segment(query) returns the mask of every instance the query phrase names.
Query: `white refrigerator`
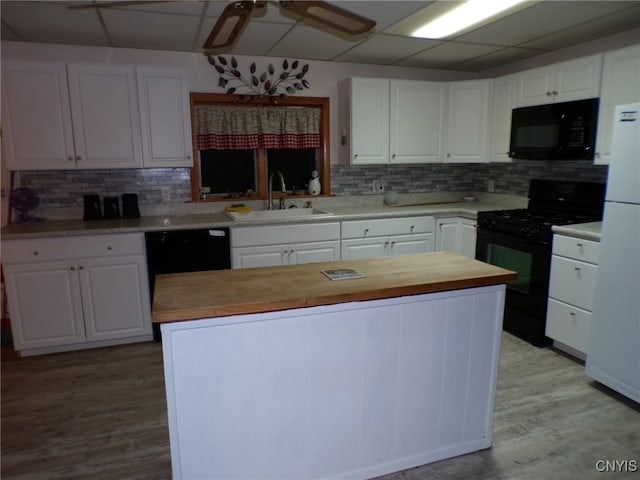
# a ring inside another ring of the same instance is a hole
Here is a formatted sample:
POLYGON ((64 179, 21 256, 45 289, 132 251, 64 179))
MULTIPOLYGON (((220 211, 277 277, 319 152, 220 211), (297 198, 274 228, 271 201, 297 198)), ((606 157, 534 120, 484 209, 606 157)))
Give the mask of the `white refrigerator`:
POLYGON ((589 344, 587 352, 586 374, 603 384, 640 403, 640 103, 616 106, 615 113, 611 155, 605 201, 600 252, 589 344))

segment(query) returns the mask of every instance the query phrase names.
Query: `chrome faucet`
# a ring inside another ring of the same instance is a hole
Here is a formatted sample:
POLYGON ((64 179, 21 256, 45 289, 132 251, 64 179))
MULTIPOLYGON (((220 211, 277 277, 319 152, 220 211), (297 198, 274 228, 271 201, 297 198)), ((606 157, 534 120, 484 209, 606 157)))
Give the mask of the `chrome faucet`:
MULTIPOLYGON (((274 175, 278 175, 281 185, 281 192, 286 194, 286 188, 284 178, 282 174, 279 170, 273 170, 269 176, 268 187, 268 201, 267 210, 274 210, 272 191, 272 184, 274 175)), ((281 199, 279 207, 280 209, 284 209, 284 201, 281 199)))

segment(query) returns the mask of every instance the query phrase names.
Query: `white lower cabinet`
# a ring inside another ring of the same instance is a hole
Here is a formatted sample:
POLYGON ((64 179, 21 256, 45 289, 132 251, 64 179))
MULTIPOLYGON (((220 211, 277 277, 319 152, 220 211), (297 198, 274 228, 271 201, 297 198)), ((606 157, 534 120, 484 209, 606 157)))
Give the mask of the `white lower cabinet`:
POLYGON ((340 260, 340 223, 330 223, 236 227, 231 230, 232 253, 232 268, 246 268, 300 264, 340 260))
POLYGON ((470 258, 475 258, 476 242, 476 220, 460 217, 446 217, 436 219, 436 251, 451 251, 470 258))
POLYGON ((3 241, 3 259, 14 346, 24 356, 152 339, 147 272, 143 234, 124 234, 3 241))
POLYGON ((413 217, 390 219, 383 219, 348 221, 342 223, 341 256, 343 260, 350 260, 422 253, 434 251, 433 233, 434 227, 434 217, 413 217))
POLYGON ((570 237, 556 234, 553 241, 553 251, 551 267, 549 295, 546 326, 546 335, 554 340, 555 346, 580 358, 585 358, 589 337, 589 326, 591 319, 592 303, 595 290, 595 282, 599 252, 599 242, 570 237))

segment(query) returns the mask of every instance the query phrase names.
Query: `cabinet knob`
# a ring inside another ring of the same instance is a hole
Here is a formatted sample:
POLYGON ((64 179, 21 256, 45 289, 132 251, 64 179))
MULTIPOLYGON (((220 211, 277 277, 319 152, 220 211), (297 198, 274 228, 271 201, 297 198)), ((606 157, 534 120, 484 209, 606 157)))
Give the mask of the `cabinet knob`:
POLYGON ((70 162, 74 161, 74 157, 73 156, 69 156, 68 158, 68 162, 69 160, 70 162))
POLYGON ((107 250, 110 250, 108 251, 112 250, 112 246, 108 245, 110 246, 107 246, 107 250))
POLYGON ((445 155, 449 158, 451 155, 452 154, 448 153, 445 155))
POLYGON ((83 270, 85 268, 83 266, 79 266, 78 268, 79 270, 83 270))
POLYGON ((82 157, 78 155, 77 157, 76 155, 76 160, 79 161, 83 160, 82 159, 82 157))
POLYGON ((186 157, 189 161, 191 159, 191 155, 189 154, 187 154, 186 157))
POLYGON ((394 159, 396 158, 396 154, 394 153, 392 156, 393 160, 394 159))
POLYGON ((75 271, 76 270, 75 266, 71 266, 70 269, 71 271, 75 271))
POLYGON ((552 92, 548 91, 546 92, 546 96, 551 96, 552 94, 552 92))
POLYGON ((354 154, 354 159, 358 158, 358 154, 354 154))
POLYGON ((367 227, 364 231, 364 235, 366 236, 368 234, 369 230, 367 227))
POLYGON ((34 250, 33 253, 33 255, 37 256, 38 255, 41 253, 37 250, 34 250))
POLYGON ((415 226, 413 225, 410 226, 410 231, 413 232, 415 228, 415 226))
POLYGON ((552 93, 555 97, 556 95, 557 97, 558 93, 557 91, 553 91, 552 93))

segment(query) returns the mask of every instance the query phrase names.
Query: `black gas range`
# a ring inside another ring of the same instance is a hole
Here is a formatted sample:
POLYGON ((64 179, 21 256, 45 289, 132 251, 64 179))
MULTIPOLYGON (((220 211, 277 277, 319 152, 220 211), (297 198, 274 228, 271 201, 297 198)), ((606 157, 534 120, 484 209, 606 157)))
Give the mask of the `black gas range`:
POLYGON ((551 226, 583 223, 602 220, 606 184, 601 183, 543 180, 535 179, 530 181, 528 209, 486 211, 478 213, 478 229, 476 253, 476 259, 518 272, 518 279, 507 285, 503 329, 538 346, 548 345, 550 340, 545 333, 553 232, 551 226))

